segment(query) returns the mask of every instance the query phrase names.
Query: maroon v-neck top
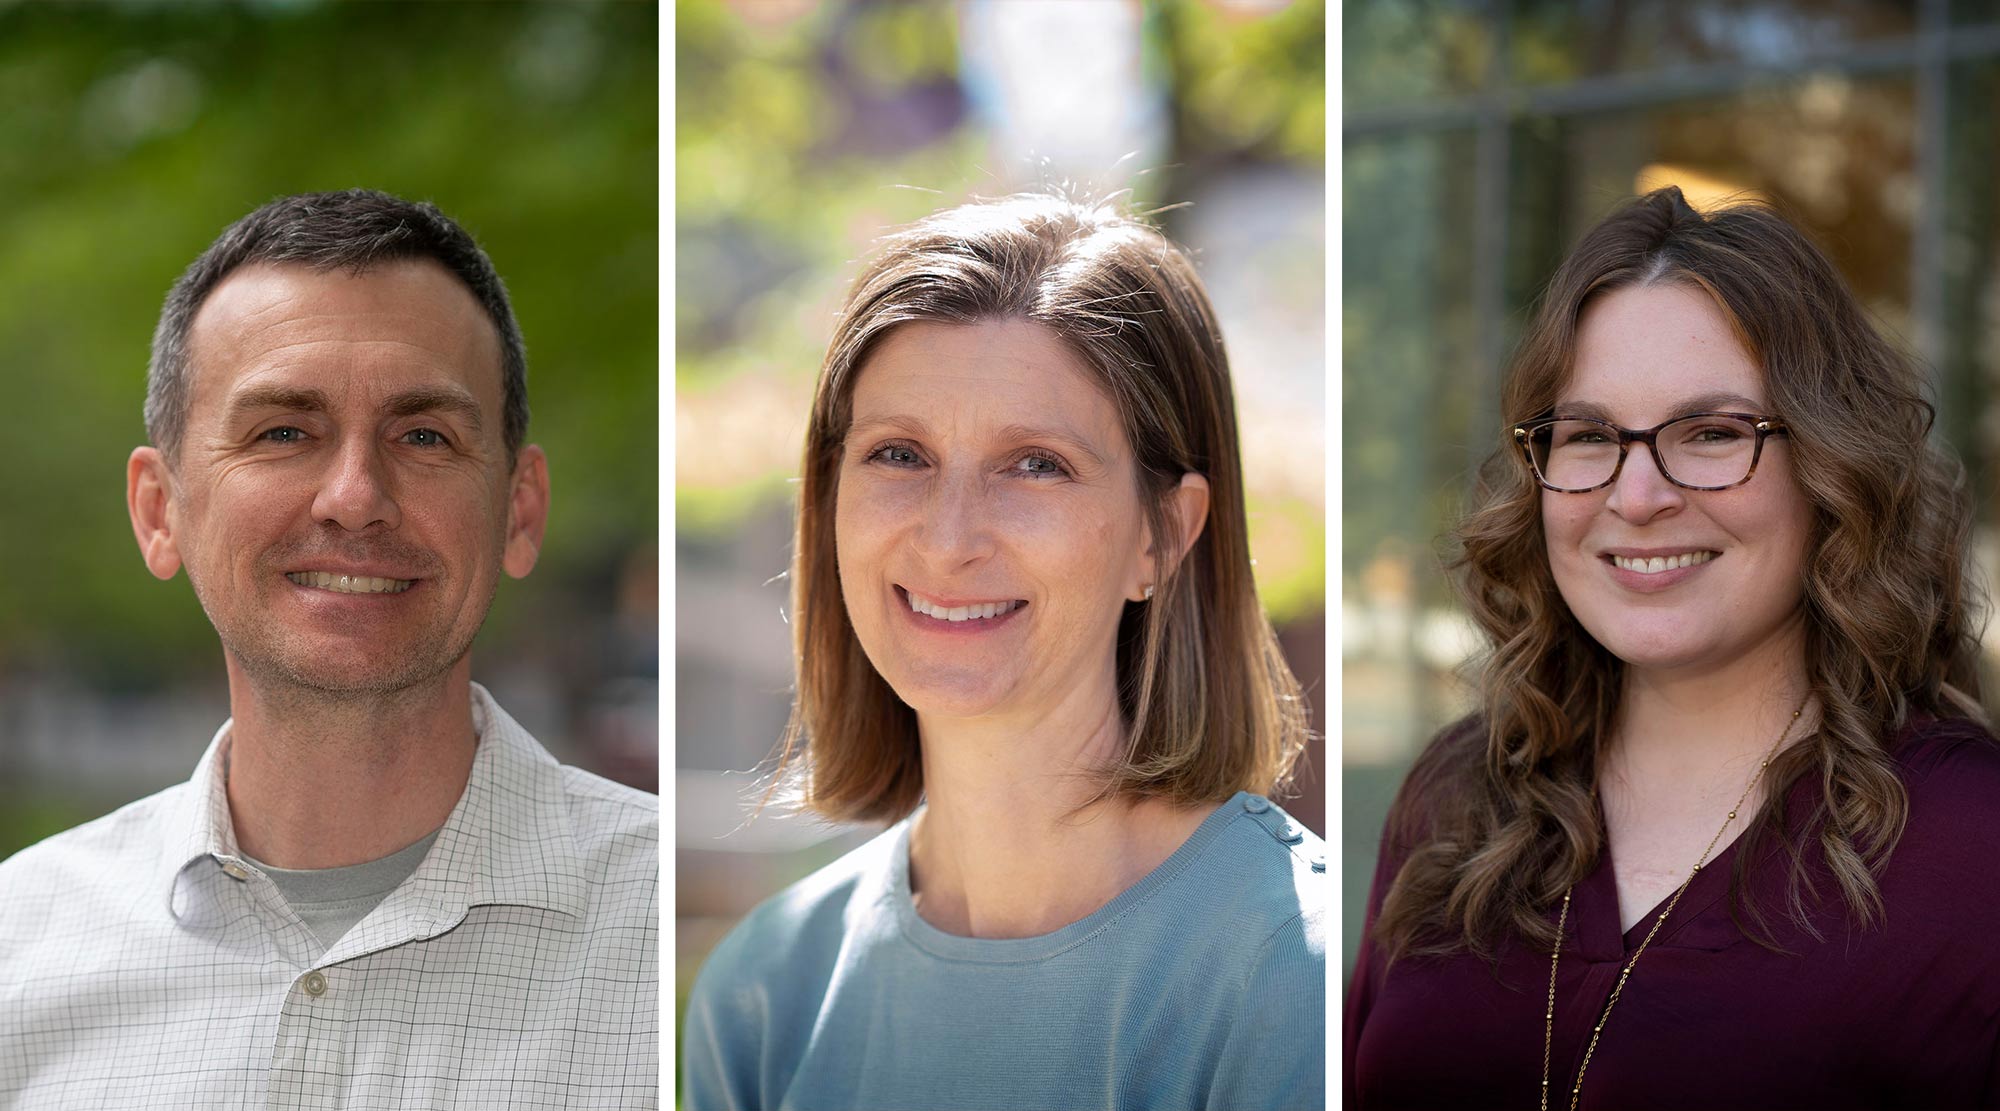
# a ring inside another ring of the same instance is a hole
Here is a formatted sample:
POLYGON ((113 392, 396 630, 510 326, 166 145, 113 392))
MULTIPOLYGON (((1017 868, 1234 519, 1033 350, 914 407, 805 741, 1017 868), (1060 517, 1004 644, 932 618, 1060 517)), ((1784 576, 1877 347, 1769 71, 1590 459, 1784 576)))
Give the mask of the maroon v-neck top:
MULTIPOLYGON (((1853 925, 1831 874, 1809 853, 1820 900, 1807 899, 1816 939, 1786 910, 1787 858, 1775 848, 1752 866, 1745 880, 1783 954, 1750 941, 1731 920, 1728 895, 1737 844, 1701 870, 1632 973, 1584 1076, 1581 1109, 1787 1109, 2000 1107, 2000 743, 1977 724, 1948 720, 1909 727, 1894 748, 1911 801, 1906 831, 1878 880, 1885 914, 1872 928, 1853 925)), ((1548 949, 1517 943, 1504 947, 1498 967, 1474 955, 1401 959, 1388 968, 1373 941, 1363 941, 1345 1009, 1344 1103, 1347 1108, 1538 1108, 1550 963, 1548 949)), ((1666 900, 1621 935, 1609 853, 1573 892, 1556 985, 1549 1107, 1565 1108, 1590 1036, 1624 962, 1643 940, 1666 900)), ((1399 860, 1384 850, 1367 909, 1370 930, 1399 860)), ((1787 800, 1791 813, 1810 813, 1817 785, 1807 777, 1787 800)))

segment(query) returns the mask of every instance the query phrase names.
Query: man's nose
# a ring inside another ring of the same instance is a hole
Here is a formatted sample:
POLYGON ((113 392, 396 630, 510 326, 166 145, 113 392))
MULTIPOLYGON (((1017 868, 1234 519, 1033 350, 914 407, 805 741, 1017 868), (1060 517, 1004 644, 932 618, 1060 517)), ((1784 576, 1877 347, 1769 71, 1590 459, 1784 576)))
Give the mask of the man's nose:
POLYGON ((336 524, 347 531, 360 532, 378 524, 393 530, 400 526, 400 513, 387 460, 377 444, 370 439, 358 437, 340 445, 332 455, 329 468, 322 476, 312 509, 315 519, 336 524))

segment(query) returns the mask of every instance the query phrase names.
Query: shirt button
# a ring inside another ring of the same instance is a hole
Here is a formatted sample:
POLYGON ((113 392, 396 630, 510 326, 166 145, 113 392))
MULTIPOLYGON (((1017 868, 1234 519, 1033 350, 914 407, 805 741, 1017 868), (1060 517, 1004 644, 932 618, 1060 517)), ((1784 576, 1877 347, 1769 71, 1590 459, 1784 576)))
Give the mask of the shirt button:
POLYGON ((1297 824, 1288 821, 1281 826, 1275 835, 1282 842, 1288 844, 1297 844, 1303 839, 1303 831, 1297 824))
POLYGON ((226 874, 238 880, 247 880, 249 875, 248 870, 235 861, 226 861, 221 865, 226 874))
POLYGON ((1244 799, 1243 806, 1246 811, 1253 814, 1262 813, 1268 810, 1271 805, 1268 800, 1260 796, 1253 796, 1244 799))
POLYGON ((324 975, 316 970, 306 974, 302 985, 307 994, 314 997, 320 997, 325 993, 327 985, 324 975))

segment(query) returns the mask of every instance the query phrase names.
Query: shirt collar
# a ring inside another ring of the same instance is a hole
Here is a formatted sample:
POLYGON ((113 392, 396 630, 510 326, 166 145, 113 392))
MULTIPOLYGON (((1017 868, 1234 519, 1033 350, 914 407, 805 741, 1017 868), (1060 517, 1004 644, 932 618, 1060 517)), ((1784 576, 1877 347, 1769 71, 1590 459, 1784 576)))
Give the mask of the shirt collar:
MULTIPOLYGON (((405 884, 413 901, 423 905, 437 933, 454 926, 472 905, 527 905, 582 918, 586 901, 560 764, 477 683, 471 685, 472 718, 479 741, 467 785, 426 859, 405 884)), ((165 813, 164 848, 156 881, 176 919, 187 910, 189 871, 206 863, 216 868, 243 867, 228 806, 225 778, 232 721, 226 721, 216 734, 176 806, 165 813)))
POLYGON ((224 721, 197 766, 186 791, 179 794, 179 807, 170 807, 165 814, 166 826, 158 879, 159 889, 166 893, 168 913, 179 919, 186 908, 180 881, 189 868, 202 860, 212 860, 220 866, 240 859, 226 797, 226 765, 231 721, 224 721))

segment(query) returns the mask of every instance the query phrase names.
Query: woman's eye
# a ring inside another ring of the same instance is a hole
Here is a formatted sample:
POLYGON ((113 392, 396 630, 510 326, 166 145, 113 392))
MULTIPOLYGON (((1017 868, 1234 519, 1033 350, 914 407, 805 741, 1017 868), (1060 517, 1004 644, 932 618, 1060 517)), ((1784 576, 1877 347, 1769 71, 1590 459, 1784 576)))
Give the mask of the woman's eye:
POLYGON ((266 430, 258 436, 260 440, 277 443, 290 444, 302 442, 305 437, 303 430, 289 426, 283 426, 266 430))
POLYGON ((404 440, 417 446, 429 447, 438 446, 445 446, 448 442, 443 434, 433 429, 425 428, 420 428, 405 434, 404 440))
POLYGON ((1039 475, 1060 475, 1065 473, 1062 463, 1049 456, 1036 454, 1029 454, 1018 459, 1014 466, 1017 471, 1039 475))
POLYGON ((917 466, 922 462, 915 449, 904 445, 889 445, 878 449, 869 456, 870 460, 889 464, 893 466, 917 466))

